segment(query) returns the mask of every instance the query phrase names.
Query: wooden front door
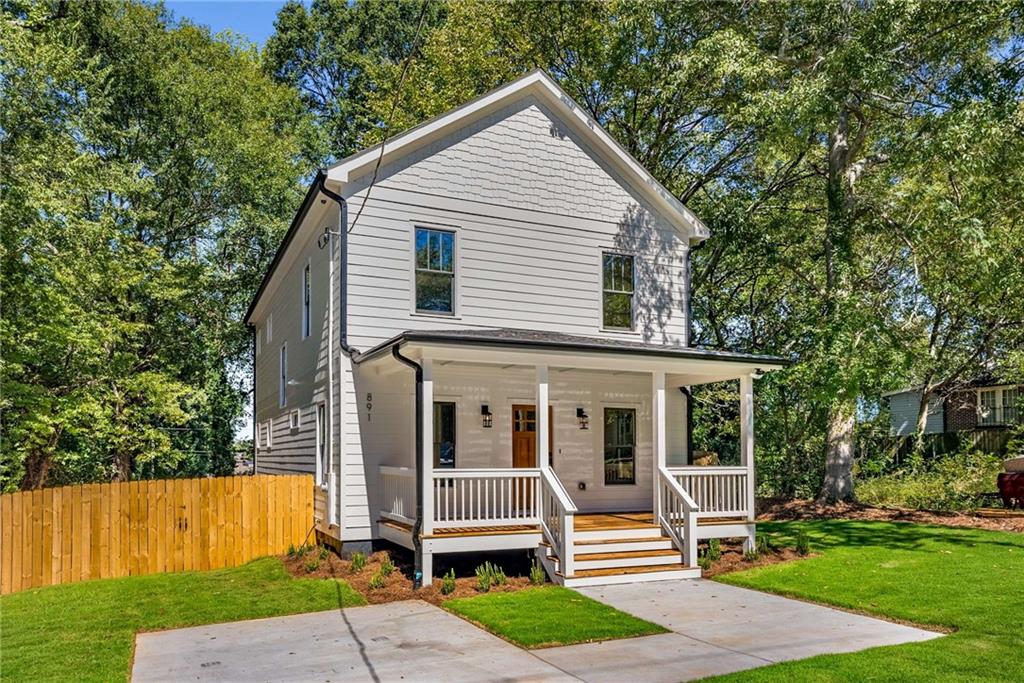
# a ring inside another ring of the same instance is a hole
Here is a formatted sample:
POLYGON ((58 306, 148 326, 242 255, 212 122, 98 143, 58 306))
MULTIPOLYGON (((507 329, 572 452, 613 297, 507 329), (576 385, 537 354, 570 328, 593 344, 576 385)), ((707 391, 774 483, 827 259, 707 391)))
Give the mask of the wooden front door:
MULTIPOLYGON (((536 445, 536 410, 534 405, 518 404, 512 406, 512 467, 517 468, 533 468, 538 466, 538 461, 536 445)), ((549 454, 552 450, 553 438, 553 407, 549 405, 549 433, 548 446, 549 454)))

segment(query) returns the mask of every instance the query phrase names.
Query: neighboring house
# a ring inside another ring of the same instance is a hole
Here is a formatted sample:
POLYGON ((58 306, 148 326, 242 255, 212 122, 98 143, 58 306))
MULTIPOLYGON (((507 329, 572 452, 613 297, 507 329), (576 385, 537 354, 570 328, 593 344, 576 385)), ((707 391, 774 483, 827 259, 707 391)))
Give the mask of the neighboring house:
MULTIPOLYGON (((955 434, 986 450, 998 451, 1005 445, 1008 435, 1007 428, 1022 423, 1021 398, 1024 385, 1014 384, 988 378, 978 378, 946 393, 935 396, 929 402, 925 434, 955 434)), ((891 433, 898 436, 910 436, 915 434, 921 401, 921 389, 909 388, 883 395, 889 402, 891 433)))
POLYGON ((761 373, 784 366, 781 358, 696 349, 688 346, 689 248, 709 236, 707 228, 651 176, 544 73, 537 71, 396 137, 352 156, 317 175, 245 318, 255 333, 255 456, 257 473, 311 472, 317 480, 316 515, 322 532, 354 548, 382 538, 413 549, 425 583, 430 583, 434 553, 535 548, 554 582, 573 584, 695 576, 697 538, 754 537, 753 382, 761 373), (732 467, 689 467, 686 394, 690 385, 739 379, 742 464, 732 467))

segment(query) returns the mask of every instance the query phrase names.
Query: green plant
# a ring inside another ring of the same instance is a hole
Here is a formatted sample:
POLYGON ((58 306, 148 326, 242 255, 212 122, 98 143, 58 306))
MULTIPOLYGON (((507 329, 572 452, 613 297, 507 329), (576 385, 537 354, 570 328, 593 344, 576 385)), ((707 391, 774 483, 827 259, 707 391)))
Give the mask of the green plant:
POLYGON ((501 567, 488 561, 476 568, 476 574, 478 578, 478 585, 480 582, 480 577, 484 575, 487 579, 487 586, 502 586, 507 582, 507 576, 501 567))
POLYGON ((746 561, 756 561, 759 557, 759 553, 755 550, 750 550, 745 552, 743 556, 746 561))
POLYGON ((320 559, 317 557, 310 557, 305 563, 305 568, 307 572, 311 573, 317 570, 321 563, 320 559))
POLYGON ((531 566, 529 576, 531 584, 538 586, 543 585, 546 581, 547 578, 546 573, 539 561, 535 561, 531 566))
POLYGON ((351 571, 357 573, 364 569, 367 563, 367 556, 361 552, 354 552, 351 557, 350 567, 351 571))
POLYGON ((713 538, 708 540, 708 545, 705 556, 712 562, 719 560, 721 557, 721 543, 719 538, 713 538))
POLYGON ((766 533, 760 533, 756 535, 755 542, 755 553, 758 555, 770 553, 774 546, 774 541, 770 534, 766 533))
POLYGON ((318 556, 321 561, 324 561, 328 559, 330 552, 329 548, 325 545, 320 545, 318 556))
POLYGON ((809 536, 805 530, 800 529, 797 534, 795 547, 798 554, 802 556, 808 555, 810 551, 810 541, 809 536))
POLYGON ((491 587, 491 577, 484 564, 477 567, 475 571, 477 582, 477 590, 481 592, 488 592, 491 587))
POLYGON ((369 583, 369 588, 374 590, 379 589, 383 587, 385 583, 385 575, 379 571, 373 575, 369 583))
POLYGON ((698 557, 697 563, 700 568, 705 571, 709 570, 712 564, 712 560, 710 559, 709 555, 705 554, 698 557))
POLYGON ((394 571, 395 567, 389 556, 386 556, 381 565, 379 570, 381 575, 385 577, 389 575, 394 571))
POLYGON ((287 557, 291 558, 295 558, 297 555, 297 550, 294 544, 290 544, 287 551, 287 557))
POLYGON ((441 584, 441 591, 442 595, 450 595, 455 591, 456 587, 455 574, 453 569, 449 569, 449 571, 443 576, 441 584))
POLYGON ((974 510, 981 502, 979 494, 993 491, 998 473, 1002 470, 1002 460, 999 456, 975 451, 952 454, 926 461, 891 474, 870 478, 857 482, 857 494, 860 501, 866 504, 879 507, 892 507, 946 511, 955 510, 974 510))

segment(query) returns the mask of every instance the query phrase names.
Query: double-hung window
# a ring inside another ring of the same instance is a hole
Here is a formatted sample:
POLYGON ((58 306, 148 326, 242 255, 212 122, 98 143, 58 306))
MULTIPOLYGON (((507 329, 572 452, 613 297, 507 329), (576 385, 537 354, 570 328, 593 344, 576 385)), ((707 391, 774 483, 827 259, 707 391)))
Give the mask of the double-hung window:
POLYGON ((627 408, 604 408, 604 483, 608 485, 635 484, 636 416, 636 410, 627 408))
POLYGON ((434 402, 433 407, 433 442, 434 468, 455 468, 456 432, 456 404, 452 402, 434 402))
POLYGON ((301 335, 303 339, 307 338, 310 334, 311 322, 311 311, 310 307, 311 299, 311 287, 310 264, 306 263, 303 271, 302 288, 302 324, 301 335))
POLYGON ((1013 424, 1020 421, 1020 414, 1018 410, 1020 393, 1019 388, 1003 388, 1002 396, 1003 420, 1005 424, 1013 424))
POLYGON ((602 259, 603 319, 603 328, 632 330, 634 326, 634 256, 610 252, 605 252, 602 259))
POLYGON ((415 308, 417 312, 454 314, 455 293, 455 232, 417 227, 415 231, 415 308))

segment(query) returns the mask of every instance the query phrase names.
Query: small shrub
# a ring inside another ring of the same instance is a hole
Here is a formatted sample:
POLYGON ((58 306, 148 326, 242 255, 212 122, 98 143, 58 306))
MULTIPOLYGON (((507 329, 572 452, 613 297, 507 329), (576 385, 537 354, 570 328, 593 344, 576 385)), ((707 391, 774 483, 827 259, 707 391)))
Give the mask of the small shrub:
POLYGON ((488 592, 491 587, 491 577, 488 571, 486 570, 485 565, 482 565, 477 567, 475 571, 477 582, 477 590, 480 592, 488 592))
POLYGON ((705 571, 709 570, 712 564, 712 561, 707 553, 697 558, 697 563, 700 568, 705 571))
POLYGON ((456 587, 455 573, 453 569, 449 569, 449 571, 443 576, 440 588, 442 595, 450 595, 455 591, 456 587))
POLYGON ((530 569, 529 578, 532 585, 539 586, 545 584, 547 577, 544 569, 539 561, 535 561, 530 569))
POLYGON ((712 562, 719 560, 722 554, 721 549, 721 541, 717 538, 713 538, 708 540, 708 545, 706 553, 706 557, 712 562))
POLYGON ((379 569, 381 575, 385 577, 390 575, 394 571, 395 567, 389 556, 386 556, 379 569))
POLYGON ((329 548, 325 545, 321 545, 319 551, 318 556, 321 561, 324 561, 328 559, 330 552, 329 548))
POLYGON ((305 562, 305 568, 308 573, 312 573, 318 569, 320 565, 320 559, 317 557, 312 557, 305 562))
POLYGON ((385 575, 379 571, 373 575, 369 583, 369 588, 374 590, 379 589, 384 587, 385 581, 385 575))
POLYGON ((770 535, 766 533, 757 534, 755 540, 755 552, 757 555, 770 553, 774 545, 773 540, 770 535))
POLYGON ((291 558, 295 558, 297 555, 297 550, 294 544, 290 544, 287 551, 287 557, 291 558))
POLYGON ((796 550, 799 555, 804 556, 808 555, 810 551, 810 540, 807 532, 801 529, 798 532, 796 540, 796 550))
POLYGON ((367 556, 361 552, 352 553, 350 567, 351 571, 357 573, 364 569, 367 563, 367 556))
POLYGON ((744 553, 744 559, 747 561, 756 561, 759 557, 757 550, 751 550, 744 553))

